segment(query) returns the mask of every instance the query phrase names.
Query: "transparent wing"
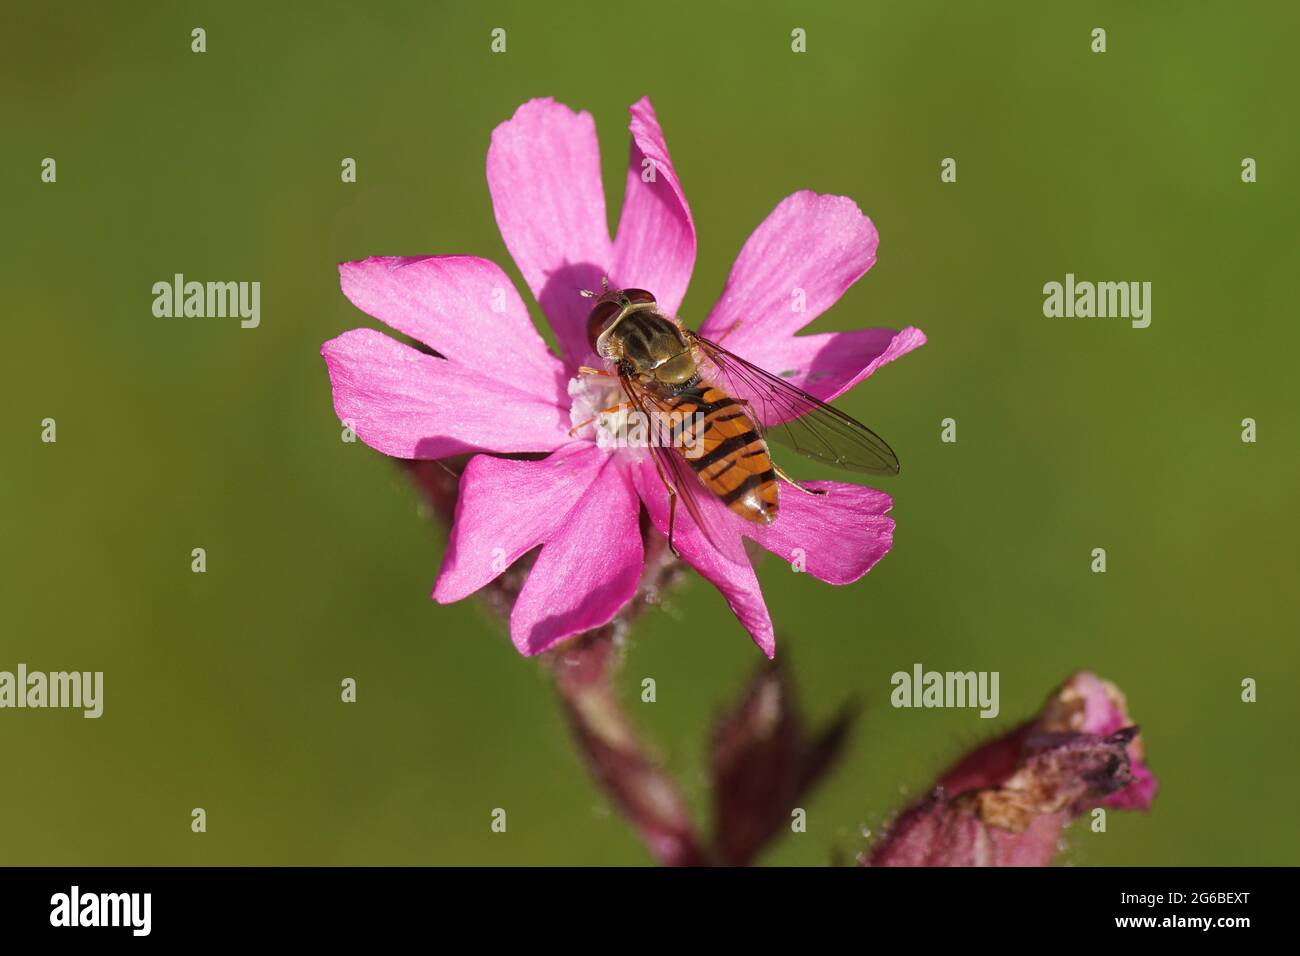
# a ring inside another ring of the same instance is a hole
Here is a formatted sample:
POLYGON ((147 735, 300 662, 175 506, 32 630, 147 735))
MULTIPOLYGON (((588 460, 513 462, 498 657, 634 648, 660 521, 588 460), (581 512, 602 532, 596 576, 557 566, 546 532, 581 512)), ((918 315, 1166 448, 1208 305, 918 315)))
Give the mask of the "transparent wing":
POLYGON ((899 473, 899 461, 889 445, 864 424, 780 378, 727 351, 720 346, 691 332, 687 336, 699 349, 703 376, 737 399, 749 403, 751 415, 766 439, 777 442, 807 457, 849 470, 873 474, 894 475, 899 473))
MULTIPOLYGON (((731 561, 739 563, 744 561, 743 545, 738 535, 724 533, 728 523, 740 520, 707 489, 678 449, 653 443, 649 449, 657 463, 660 476, 677 491, 682 505, 710 544, 731 561)), ((649 394, 635 380, 620 376, 623 389, 633 407, 649 418, 657 412, 667 411, 653 395, 649 394)))

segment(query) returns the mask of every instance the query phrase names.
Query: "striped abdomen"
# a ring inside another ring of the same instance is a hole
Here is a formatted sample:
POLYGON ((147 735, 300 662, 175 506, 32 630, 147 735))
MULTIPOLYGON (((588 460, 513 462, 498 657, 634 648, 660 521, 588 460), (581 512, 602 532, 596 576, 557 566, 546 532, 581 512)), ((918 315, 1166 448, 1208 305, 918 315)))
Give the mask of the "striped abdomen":
POLYGON ((666 404, 685 418, 684 439, 677 449, 708 489, 733 511, 747 520, 761 524, 771 523, 778 513, 778 486, 767 446, 741 403, 705 381, 676 393, 666 404), (702 422, 696 419, 696 413, 704 415, 702 422))

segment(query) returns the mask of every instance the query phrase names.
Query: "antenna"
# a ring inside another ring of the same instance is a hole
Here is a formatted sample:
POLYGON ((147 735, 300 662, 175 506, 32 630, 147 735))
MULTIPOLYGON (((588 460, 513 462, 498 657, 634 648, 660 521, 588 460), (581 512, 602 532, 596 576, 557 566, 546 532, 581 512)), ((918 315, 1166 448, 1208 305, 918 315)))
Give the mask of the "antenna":
MULTIPOLYGON (((579 294, 585 298, 594 298, 598 294, 590 290, 580 289, 579 294)), ((609 291, 609 281, 607 276, 602 276, 601 282, 602 290, 602 294, 609 291)))

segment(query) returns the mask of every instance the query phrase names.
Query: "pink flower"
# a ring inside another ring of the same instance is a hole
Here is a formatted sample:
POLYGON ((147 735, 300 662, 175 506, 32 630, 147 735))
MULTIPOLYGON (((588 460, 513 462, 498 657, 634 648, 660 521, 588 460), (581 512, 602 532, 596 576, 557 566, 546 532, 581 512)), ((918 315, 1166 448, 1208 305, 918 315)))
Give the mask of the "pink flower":
MULTIPOLYGON (((660 534, 667 533, 667 494, 648 456, 600 446, 590 428, 572 437, 569 430, 592 400, 575 381, 578 365, 600 366, 585 337, 589 304, 577 290, 599 288, 602 275, 614 286, 650 289, 664 312, 675 314, 687 288, 697 249, 692 217, 652 106, 647 98, 631 107, 632 146, 622 214, 614 240, 608 236, 597 139, 592 117, 543 98, 528 102, 494 131, 487 161, 488 184, 502 238, 555 332, 562 356, 548 350, 506 274, 493 263, 474 257, 374 258, 340 265, 342 291, 358 308, 438 352, 432 357, 371 329, 353 329, 324 344, 336 411, 370 447, 402 459, 425 459, 479 452, 465 468, 451 536, 433 595, 440 602, 458 601, 482 588, 522 555, 542 547, 510 616, 511 637, 522 654, 538 654, 567 637, 607 624, 635 594, 643 567, 642 504, 660 534)), ((728 349, 827 401, 841 395, 884 364, 925 343, 919 329, 878 329, 796 336, 874 264, 878 234, 850 199, 799 192, 782 201, 747 241, 701 333, 714 339, 742 320, 725 340, 728 349), (802 290, 807 308, 793 311, 794 290, 802 290)), ((753 569, 740 544, 743 535, 790 561, 801 548, 808 572, 832 584, 848 584, 865 574, 892 546, 891 498, 882 492, 851 484, 813 481, 829 495, 783 494, 779 519, 765 528, 738 519, 719 531, 727 544, 720 552, 679 508, 675 543, 684 558, 720 590, 735 614, 769 658, 774 652, 773 627, 753 569)))
POLYGON ((1087 672, 1074 673, 1049 699, 1038 716, 1003 737, 982 746, 949 770, 927 796, 903 812, 871 849, 867 866, 1046 866, 1057 855, 1062 828, 1074 817, 1096 807, 1149 810, 1157 787, 1155 776, 1146 764, 1142 740, 1128 713, 1125 698, 1116 686, 1087 672))

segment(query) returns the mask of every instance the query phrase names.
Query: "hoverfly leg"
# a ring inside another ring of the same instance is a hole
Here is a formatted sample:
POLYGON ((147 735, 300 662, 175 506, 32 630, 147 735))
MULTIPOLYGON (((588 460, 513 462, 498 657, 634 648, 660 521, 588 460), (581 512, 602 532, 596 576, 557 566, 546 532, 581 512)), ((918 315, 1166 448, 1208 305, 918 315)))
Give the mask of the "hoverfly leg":
POLYGON ((681 558, 680 552, 676 548, 674 541, 675 517, 677 502, 677 495, 676 490, 669 488, 669 502, 670 508, 669 515, 668 546, 674 557, 681 558))
POLYGON ((828 492, 824 489, 815 489, 805 488, 793 479, 780 468, 774 461, 771 466, 777 477, 803 493, 815 496, 825 496, 828 492))
POLYGON ((669 494, 668 548, 675 557, 680 558, 681 556, 674 543, 675 520, 678 492, 665 473, 663 465, 657 455, 651 455, 659 476, 669 494))
POLYGON ((589 376, 618 377, 615 373, 606 370, 593 368, 588 366, 580 366, 578 370, 579 374, 589 376))
POLYGON ((741 319, 737 319, 715 340, 715 344, 719 344, 738 328, 742 321, 741 319))
MULTIPOLYGON (((579 289, 578 294, 585 298, 596 298, 599 294, 593 291, 585 289, 579 289)), ((602 293, 607 292, 609 285, 609 281, 607 276, 602 276, 602 293)))
POLYGON ((569 436, 574 437, 581 430, 594 422, 600 417, 604 415, 623 412, 631 408, 630 402, 622 402, 603 410, 596 415, 580 423, 573 426, 569 431, 569 436))

